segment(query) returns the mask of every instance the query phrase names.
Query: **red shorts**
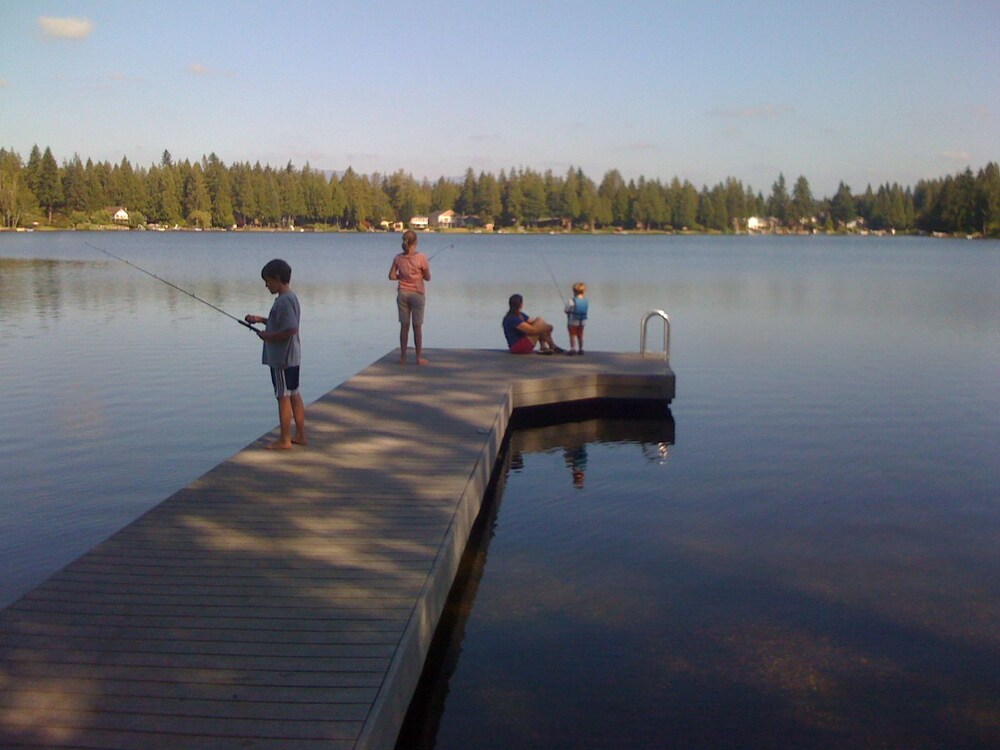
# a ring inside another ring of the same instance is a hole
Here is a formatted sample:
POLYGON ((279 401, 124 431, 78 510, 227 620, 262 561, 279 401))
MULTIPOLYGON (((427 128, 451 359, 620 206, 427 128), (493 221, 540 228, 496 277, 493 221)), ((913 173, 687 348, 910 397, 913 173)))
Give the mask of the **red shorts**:
POLYGON ((508 348, 511 354, 527 354, 533 351, 535 343, 529 336, 524 336, 508 348))

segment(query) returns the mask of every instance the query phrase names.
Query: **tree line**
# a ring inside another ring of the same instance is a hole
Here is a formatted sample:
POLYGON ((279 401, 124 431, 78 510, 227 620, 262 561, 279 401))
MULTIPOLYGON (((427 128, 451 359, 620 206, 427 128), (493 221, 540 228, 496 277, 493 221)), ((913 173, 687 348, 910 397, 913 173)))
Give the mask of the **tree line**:
POLYGON ((206 228, 257 227, 263 228, 304 227, 367 230, 450 209, 474 226, 641 230, 734 232, 747 230, 750 217, 765 217, 767 226, 778 231, 846 230, 861 227, 869 230, 1000 236, 1000 167, 996 163, 937 179, 922 180, 913 188, 888 183, 856 194, 842 181, 833 197, 815 197, 805 176, 799 176, 790 189, 781 173, 766 196, 734 178, 698 189, 689 180, 625 179, 617 169, 608 170, 598 184, 577 167, 560 175, 519 167, 494 174, 467 169, 463 179, 418 180, 402 169, 390 175, 357 173, 351 168, 337 175, 289 163, 283 168, 239 162, 227 166, 213 153, 197 161, 177 161, 165 150, 158 164, 135 168, 126 157, 119 163, 82 161, 78 154, 59 164, 49 148, 34 146, 26 163, 16 152, 0 147, 0 215, 3 227, 14 228, 37 224, 66 228, 109 225, 113 206, 127 208, 131 226, 157 225, 206 228))

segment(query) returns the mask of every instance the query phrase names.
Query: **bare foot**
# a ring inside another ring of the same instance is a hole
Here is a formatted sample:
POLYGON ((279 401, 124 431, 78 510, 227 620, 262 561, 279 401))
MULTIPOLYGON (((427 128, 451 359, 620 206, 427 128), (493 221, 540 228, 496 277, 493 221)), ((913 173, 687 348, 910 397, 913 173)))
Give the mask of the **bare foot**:
POLYGON ((420 365, 426 365, 429 363, 427 359, 422 358, 418 358, 417 360, 417 364, 420 365))
POLYGON ((308 443, 305 437, 300 437, 296 436, 291 439, 292 444, 304 446, 309 444, 308 443))
POLYGON ((278 441, 276 441, 264 447, 269 450, 287 450, 292 448, 292 442, 285 443, 278 441))
POLYGON ((407 363, 405 357, 399 360, 397 364, 401 365, 405 365, 407 363))

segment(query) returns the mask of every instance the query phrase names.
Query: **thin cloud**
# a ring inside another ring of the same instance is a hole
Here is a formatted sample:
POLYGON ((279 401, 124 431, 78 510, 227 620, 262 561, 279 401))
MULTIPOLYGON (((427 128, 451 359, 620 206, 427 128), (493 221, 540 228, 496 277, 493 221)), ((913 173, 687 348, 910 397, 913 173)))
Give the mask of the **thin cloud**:
POLYGON ((192 75, 202 77, 209 77, 220 76, 230 78, 234 77, 233 73, 229 71, 223 71, 212 69, 199 63, 191 63, 188 67, 188 72, 192 75))
POLYGON ((942 156, 951 161, 963 164, 968 164, 971 160, 971 154, 965 151, 949 150, 942 151, 942 156))
POLYGON ((732 109, 717 108, 713 109, 708 112, 709 116, 730 119, 760 119, 776 117, 793 112, 793 108, 789 105, 773 104, 764 104, 751 107, 732 109))
POLYGON ((37 19, 43 35, 56 39, 77 40, 87 39, 94 30, 94 24, 87 18, 57 17, 42 16, 37 19))
POLYGON ((114 72, 109 75, 110 80, 120 83, 145 83, 145 79, 139 77, 135 77, 119 72, 114 72))

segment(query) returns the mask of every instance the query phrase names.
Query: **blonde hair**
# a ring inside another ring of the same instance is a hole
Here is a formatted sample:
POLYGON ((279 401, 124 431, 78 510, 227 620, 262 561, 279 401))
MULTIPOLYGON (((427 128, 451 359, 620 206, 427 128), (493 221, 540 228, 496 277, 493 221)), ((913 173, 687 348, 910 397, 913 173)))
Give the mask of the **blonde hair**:
POLYGON ((572 287, 574 295, 583 295, 586 291, 586 284, 582 282, 577 282, 572 287))

